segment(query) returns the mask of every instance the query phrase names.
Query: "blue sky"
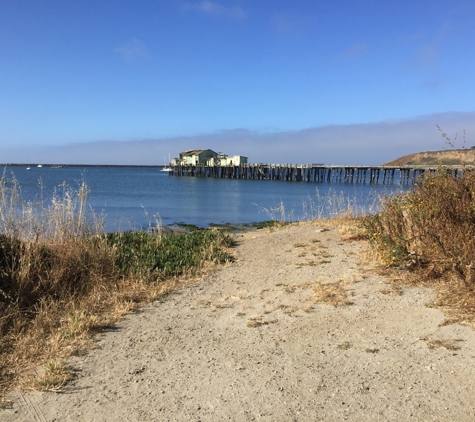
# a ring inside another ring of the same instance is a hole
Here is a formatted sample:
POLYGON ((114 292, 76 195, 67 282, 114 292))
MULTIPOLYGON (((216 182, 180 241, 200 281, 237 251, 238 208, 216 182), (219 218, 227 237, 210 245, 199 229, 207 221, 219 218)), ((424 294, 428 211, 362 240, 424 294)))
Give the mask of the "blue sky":
POLYGON ((248 156, 251 162, 324 162, 328 164, 378 164, 408 153, 446 147, 435 125, 439 124, 451 136, 466 129, 469 146, 475 143, 475 2, 471 0, 331 0, 215 0, 154 0, 76 0, 0 0, 0 162, 139 164, 163 164, 163 156, 176 156, 181 149, 202 148, 248 156))

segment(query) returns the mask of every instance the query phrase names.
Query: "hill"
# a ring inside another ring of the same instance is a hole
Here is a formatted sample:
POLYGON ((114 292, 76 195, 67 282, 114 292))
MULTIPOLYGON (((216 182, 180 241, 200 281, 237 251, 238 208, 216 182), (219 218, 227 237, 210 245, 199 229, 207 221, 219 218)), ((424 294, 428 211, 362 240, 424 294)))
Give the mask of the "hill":
POLYGON ((460 165, 462 160, 464 164, 475 165, 475 148, 469 149, 458 149, 435 151, 427 151, 416 153, 406 155, 391 161, 384 164, 385 166, 414 165, 460 165))

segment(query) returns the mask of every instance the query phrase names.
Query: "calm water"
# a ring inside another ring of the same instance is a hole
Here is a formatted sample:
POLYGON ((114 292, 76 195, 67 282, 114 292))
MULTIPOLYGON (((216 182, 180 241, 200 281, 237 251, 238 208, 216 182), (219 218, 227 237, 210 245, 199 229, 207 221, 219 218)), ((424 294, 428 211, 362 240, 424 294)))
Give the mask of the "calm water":
POLYGON ((32 168, 28 171, 25 167, 13 166, 6 169, 7 178, 11 178, 13 173, 21 185, 23 200, 30 201, 39 199, 42 194, 47 201, 51 198, 54 190, 64 182, 76 190, 83 179, 90 189, 89 204, 95 212, 106 217, 106 231, 146 228, 148 224, 148 217, 158 213, 164 225, 180 223, 194 224, 203 227, 213 223, 243 224, 281 218, 281 213, 275 209, 284 204, 286 220, 301 220, 316 215, 330 216, 340 209, 347 208, 349 201, 352 208, 374 210, 375 197, 401 191, 399 184, 371 186, 367 184, 323 183, 242 180, 180 177, 171 177, 158 168, 96 167, 32 168), (43 189, 39 188, 41 182, 43 189))

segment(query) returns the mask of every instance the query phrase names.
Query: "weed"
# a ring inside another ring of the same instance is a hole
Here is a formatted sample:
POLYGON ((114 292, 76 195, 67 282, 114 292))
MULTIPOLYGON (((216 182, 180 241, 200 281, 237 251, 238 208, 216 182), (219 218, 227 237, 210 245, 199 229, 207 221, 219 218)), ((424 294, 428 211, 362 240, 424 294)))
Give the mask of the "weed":
POLYGON ((338 345, 337 347, 342 350, 348 350, 351 346, 350 342, 348 341, 344 341, 344 342, 338 345))
POLYGON ((314 307, 310 306, 305 306, 307 307, 302 307, 302 311, 306 313, 310 313, 314 311, 314 307))
POLYGON ((267 228, 271 229, 274 228, 279 227, 283 224, 275 220, 267 220, 269 221, 265 221, 251 224, 251 228, 252 227, 255 229, 260 229, 267 228))
POLYGON ((56 360, 51 360, 42 371, 42 373, 38 376, 35 379, 34 387, 41 391, 59 391, 68 381, 72 379, 74 374, 72 370, 64 363, 60 361, 56 360))
POLYGON ((229 308, 233 307, 233 305, 225 302, 223 301, 219 301, 221 302, 214 303, 213 305, 216 309, 220 309, 229 308))
POLYGON ((293 293, 296 291, 296 287, 298 286, 292 285, 283 285, 282 291, 288 294, 293 293))
POLYGON ((403 294, 403 290, 401 286, 393 285, 392 284, 391 288, 387 288, 379 290, 380 293, 387 295, 391 295, 400 296, 403 294))
POLYGON ((313 287, 313 295, 311 300, 316 303, 321 303, 329 305, 336 307, 341 306, 347 306, 353 303, 347 299, 349 292, 341 286, 342 282, 334 283, 324 283, 317 281, 313 287))
POLYGON ((248 319, 247 324, 248 328, 249 327, 255 328, 265 325, 273 324, 279 321, 277 319, 269 320, 263 320, 263 317, 261 316, 256 316, 258 317, 253 317, 248 319))
POLYGON ((460 350, 460 346, 457 343, 464 341, 461 339, 447 339, 443 340, 435 339, 431 339, 427 337, 422 337, 424 338, 420 338, 420 340, 425 342, 428 346, 430 349, 443 347, 448 350, 453 351, 460 350))
POLYGON ((204 229, 192 224, 182 223, 178 223, 177 226, 182 228, 189 232, 199 231, 204 230, 204 229))

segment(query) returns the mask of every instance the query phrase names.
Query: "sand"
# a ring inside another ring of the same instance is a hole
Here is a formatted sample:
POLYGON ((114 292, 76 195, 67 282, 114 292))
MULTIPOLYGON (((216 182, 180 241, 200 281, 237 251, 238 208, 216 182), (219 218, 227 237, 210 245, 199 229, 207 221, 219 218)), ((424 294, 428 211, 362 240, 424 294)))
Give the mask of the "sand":
POLYGON ((425 306, 434 298, 429 290, 415 288, 391 289, 382 276, 375 275, 370 265, 361 261, 360 252, 367 246, 361 241, 343 241, 338 229, 306 224, 293 226, 272 232, 251 232, 237 237, 236 260, 191 286, 152 304, 127 317, 113 329, 97 337, 97 347, 83 356, 71 358, 69 362, 76 371, 76 378, 60 392, 24 393, 15 390, 9 397, 15 400, 12 408, 0 411, 1 421, 339 421, 344 420, 361 421, 475 421, 475 335, 471 328, 459 325, 439 325, 445 320, 442 312, 425 306), (346 291, 349 304, 336 307, 311 301, 315 290, 319 290, 321 283, 337 284, 346 291))

